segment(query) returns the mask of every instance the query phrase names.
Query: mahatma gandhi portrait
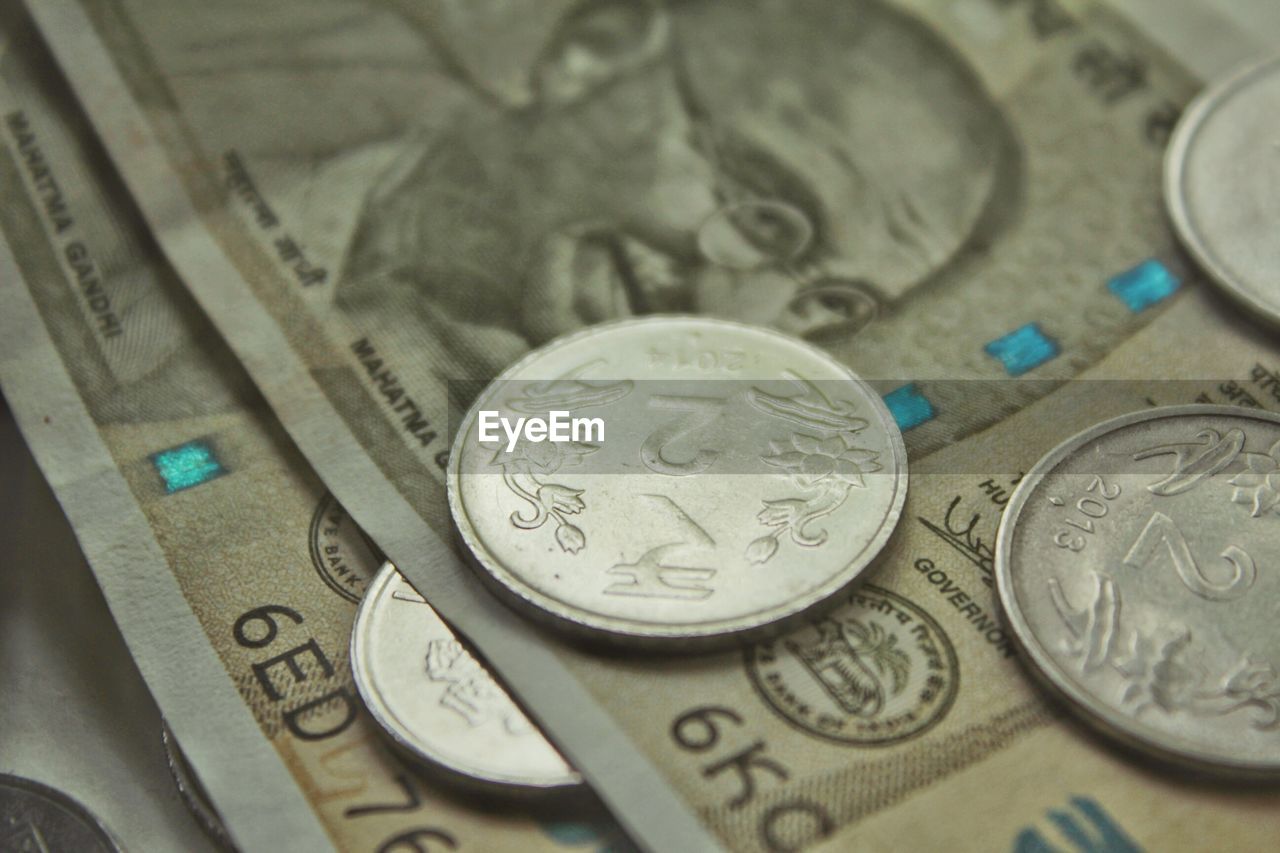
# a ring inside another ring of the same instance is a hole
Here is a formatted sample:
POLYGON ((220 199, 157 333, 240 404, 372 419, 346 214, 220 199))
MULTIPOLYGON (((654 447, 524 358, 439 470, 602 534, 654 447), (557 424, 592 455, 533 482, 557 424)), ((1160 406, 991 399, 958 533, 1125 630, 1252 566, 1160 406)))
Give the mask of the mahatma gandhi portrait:
POLYGON ((846 338, 928 285, 999 227, 1019 177, 1018 150, 1006 121, 970 67, 925 24, 876 0, 604 0, 511 4, 490 0, 425 3, 391 0, 390 4, 419 30, 454 83, 409 149, 382 174, 365 198, 336 297, 337 309, 384 326, 412 322, 470 376, 494 375, 526 350, 564 332, 601 321, 656 312, 689 312, 767 325, 820 342, 846 338))

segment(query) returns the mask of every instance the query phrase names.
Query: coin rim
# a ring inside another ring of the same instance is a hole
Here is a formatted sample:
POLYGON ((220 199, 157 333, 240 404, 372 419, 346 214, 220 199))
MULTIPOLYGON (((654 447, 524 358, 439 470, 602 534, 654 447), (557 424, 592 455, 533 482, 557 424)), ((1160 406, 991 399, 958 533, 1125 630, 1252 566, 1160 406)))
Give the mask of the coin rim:
POLYGON ((900 523, 908 489, 908 460, 901 431, 879 393, 853 371, 822 350, 801 339, 766 328, 724 320, 686 315, 652 315, 590 326, 557 339, 529 353, 502 372, 493 382, 505 381, 538 358, 550 347, 562 348, 582 339, 633 326, 678 324, 726 328, 771 337, 784 344, 808 350, 819 359, 828 362, 861 390, 886 431, 887 442, 896 467, 895 492, 883 519, 868 543, 832 578, 808 594, 789 599, 784 605, 730 618, 685 625, 671 626, 599 614, 558 600, 534 588, 502 564, 485 545, 463 505, 458 481, 462 447, 486 397, 482 391, 462 420, 454 438, 447 469, 447 495, 455 530, 465 546, 467 560, 491 589, 521 613, 572 634, 617 645, 640 647, 711 647, 743 643, 764 635, 778 633, 856 584, 879 557, 900 523))
POLYGON ((1216 111, 1247 86, 1258 75, 1280 71, 1280 55, 1247 63, 1201 91, 1188 105, 1177 124, 1165 153, 1163 187, 1167 213, 1184 247, 1222 292, 1269 323, 1280 326, 1280 299, 1270 302, 1242 288, 1195 226, 1185 191, 1185 180, 1188 173, 1188 156, 1196 142, 1197 137, 1216 111))
POLYGON ((1269 781, 1280 779, 1280 760, 1265 763, 1231 759, 1210 753, 1176 736, 1170 736, 1119 713, 1081 685, 1047 650, 1017 604, 1012 577, 1012 541, 1021 511, 1044 478, 1068 456, 1099 437, 1137 423, 1189 416, 1223 416, 1261 420, 1280 428, 1280 415, 1263 410, 1249 410, 1233 406, 1189 404, 1152 408, 1107 419, 1073 435, 1045 454, 1027 473, 1013 493, 998 527, 995 558, 996 587, 1002 610, 1013 637, 1035 679, 1063 698, 1077 715, 1103 733, 1151 757, 1189 769, 1210 774, 1269 781))
POLYGON ((91 831, 95 831, 101 841, 105 842, 107 849, 119 853, 125 849, 107 826, 98 816, 77 799, 64 791, 37 780, 7 772, 0 772, 0 784, 19 789, 23 789, 51 801, 82 820, 91 831))
POLYGON ((208 838, 221 850, 230 851, 238 850, 225 825, 210 801, 204 789, 166 721, 161 719, 161 740, 171 780, 189 813, 208 838))
MULTIPOLYGON (((349 653, 353 680, 366 708, 382 731, 388 735, 396 746, 433 770, 438 770, 463 786, 513 794, 546 794, 576 789, 583 785, 583 777, 561 756, 570 770, 569 774, 550 781, 469 768, 452 758, 432 750, 429 743, 413 736, 413 731, 403 724, 383 699, 371 674, 373 669, 365 654, 369 640, 361 638, 372 630, 373 610, 380 593, 399 575, 398 569, 387 560, 370 582, 356 614, 351 634, 349 653)), ((530 722, 544 739, 550 741, 530 716, 530 722)), ((500 688, 510 696, 511 692, 499 683, 500 688)))

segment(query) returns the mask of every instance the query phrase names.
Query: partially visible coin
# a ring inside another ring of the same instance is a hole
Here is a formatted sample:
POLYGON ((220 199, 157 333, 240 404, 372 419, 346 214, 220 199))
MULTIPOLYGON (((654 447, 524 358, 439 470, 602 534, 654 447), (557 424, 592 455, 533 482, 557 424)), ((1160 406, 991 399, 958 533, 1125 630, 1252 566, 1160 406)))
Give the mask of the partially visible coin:
POLYGON ((1169 212, 1179 236, 1192 256, 1225 291, 1260 317, 1280 324, 1280 213, 1280 57, 1241 70, 1203 92, 1185 111, 1170 142, 1165 165, 1165 193, 1169 212))
POLYGON ((444 770, 459 781, 510 787, 528 793, 560 790, 580 784, 582 780, 431 608, 388 562, 369 586, 356 617, 351 646, 353 677, 370 713, 398 745, 431 768, 444 770))
POLYGON ((81 805, 60 791, 31 780, 7 774, 0 774, 0 850, 39 853, 46 851, 75 851, 79 853, 117 853, 120 849, 104 826, 81 805))
POLYGON ((1034 669, 1101 728, 1148 752, 1182 764, 1239 777, 1280 777, 1280 541, 1280 415, 1227 407, 1185 406, 1149 410, 1106 421, 1066 441, 1033 467, 1012 496, 1000 526, 996 554, 997 586, 1008 621, 1034 669))
POLYGON ((169 771, 181 798, 200 827, 222 849, 232 851, 237 849, 221 818, 212 804, 167 724, 162 722, 161 729, 161 738, 169 771))
POLYGON ((555 341, 510 368, 481 394, 459 428, 448 471, 449 501, 460 535, 495 590, 523 612, 575 633, 636 645, 723 643, 777 630, 849 586, 872 564, 899 520, 908 484, 902 434, 877 393, 844 366, 802 341, 760 328, 690 317, 659 317, 596 327, 555 341), (556 443, 524 431, 519 439, 508 435, 523 418, 549 419, 558 411, 572 440, 556 443), (482 436, 482 422, 495 430, 482 436))

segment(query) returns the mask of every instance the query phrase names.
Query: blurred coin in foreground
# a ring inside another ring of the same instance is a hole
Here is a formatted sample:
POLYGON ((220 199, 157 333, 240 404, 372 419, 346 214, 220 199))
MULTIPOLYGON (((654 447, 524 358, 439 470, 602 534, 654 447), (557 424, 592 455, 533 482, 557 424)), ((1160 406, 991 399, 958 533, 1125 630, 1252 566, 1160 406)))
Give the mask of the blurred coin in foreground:
POLYGON ((1280 207, 1280 57, 1244 69, 1205 90, 1184 112, 1170 143, 1165 165, 1165 194, 1170 216, 1185 247, 1216 283, 1255 314, 1277 324, 1280 319, 1280 207))
POLYGON ((7 774, 0 774, 0 851, 74 851, 86 853, 116 853, 120 849, 103 826, 82 806, 60 791, 28 779, 7 774))
POLYGON ((1186 406, 1150 410, 1106 421, 1066 441, 1033 467, 1011 498, 999 530, 996 558, 997 589, 1009 623, 1034 669, 1098 725, 1136 747, 1179 763, 1239 777, 1280 777, 1280 630, 1275 602, 1280 601, 1280 417, 1263 412, 1208 406, 1186 406))
POLYGON ((851 585, 873 561, 899 520, 908 482, 902 435, 878 394, 840 363, 802 341, 763 329, 699 318, 661 317, 597 327, 554 341, 510 368, 481 394, 459 429, 448 471, 450 507, 462 538, 496 590, 518 609, 573 632, 622 643, 686 645, 696 641, 722 642, 772 630, 851 585), (528 424, 558 417, 569 440, 556 443, 528 424))
POLYGON ((526 793, 562 789, 580 784, 581 779, 410 584, 388 562, 372 581, 358 611, 352 636, 351 657, 355 683, 371 714, 398 745, 431 768, 443 769, 457 781, 510 787, 526 793))

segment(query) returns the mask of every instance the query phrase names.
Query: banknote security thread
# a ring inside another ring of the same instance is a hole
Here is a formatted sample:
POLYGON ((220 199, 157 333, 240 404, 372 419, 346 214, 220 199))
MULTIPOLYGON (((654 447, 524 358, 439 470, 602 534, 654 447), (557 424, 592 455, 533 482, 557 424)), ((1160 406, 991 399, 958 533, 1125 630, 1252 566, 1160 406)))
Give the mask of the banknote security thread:
POLYGON ((1164 180, 1167 209, 1182 243, 1211 279, 1227 294, 1259 318, 1280 325, 1280 281, 1275 274, 1280 264, 1280 242, 1274 237, 1280 227, 1280 209, 1274 200, 1280 195, 1280 178, 1275 168, 1275 142, 1280 123, 1280 57, 1243 68, 1205 90, 1189 106, 1178 123, 1166 155, 1164 180))
POLYGON ((899 520, 907 486, 907 464, 899 427, 877 394, 845 367, 806 343, 775 332, 727 322, 683 317, 661 317, 602 326, 553 341, 507 370, 480 395, 458 430, 448 473, 450 507, 459 532, 486 580, 514 607, 575 633, 631 645, 714 643, 771 629, 849 586, 870 566, 899 520), (603 420, 605 440, 554 442, 526 438, 512 445, 482 439, 477 423, 479 411, 499 412, 510 419, 562 411, 603 420))
POLYGON ((1280 634, 1274 616, 1280 585, 1280 416, 1260 411, 1197 405, 1151 409, 1105 421, 1064 442, 1041 460, 1018 485, 1000 525, 996 553, 997 588, 1007 619, 1032 669, 1101 729, 1134 747, 1182 765, 1236 777, 1280 778, 1280 634))
POLYGON ((353 679, 370 713, 398 746, 432 768, 443 769, 451 778, 519 793, 562 791, 579 785, 583 781, 424 600, 389 562, 376 575, 358 610, 351 641, 353 679))

